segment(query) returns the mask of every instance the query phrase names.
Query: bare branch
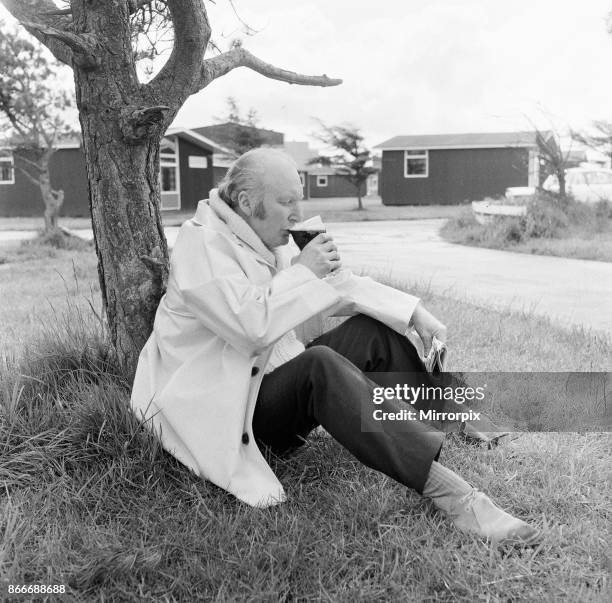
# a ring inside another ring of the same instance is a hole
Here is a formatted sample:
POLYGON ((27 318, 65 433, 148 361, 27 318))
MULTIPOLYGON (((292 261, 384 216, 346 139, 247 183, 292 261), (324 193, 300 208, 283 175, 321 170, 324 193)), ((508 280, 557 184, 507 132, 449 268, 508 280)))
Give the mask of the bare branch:
POLYGON ((25 24, 35 20, 47 27, 53 27, 58 29, 69 26, 70 19, 66 19, 64 15, 55 16, 47 13, 51 13, 57 8, 51 0, 39 0, 35 3, 24 2, 21 0, 2 0, 2 3, 11 14, 14 17, 23 24, 31 35, 32 35, 45 45, 52 53, 56 59, 72 67, 73 52, 65 43, 56 38, 50 37, 44 34, 37 28, 32 28, 25 24))
POLYGON ((46 10, 41 13, 41 14, 47 16, 60 16, 71 15, 72 11, 70 7, 64 9, 46 10))
MULTIPOLYGON (((39 179, 31 175, 25 168, 18 165, 14 166, 36 186, 40 186, 41 183, 39 179)), ((20 156, 20 160, 24 158, 20 156)), ((43 171, 40 167, 41 172, 43 171)))
POLYGON ((293 84, 315 86, 335 86, 342 83, 341 79, 330 78, 326 75, 316 76, 304 75, 276 67, 259 59, 249 52, 241 47, 236 47, 231 50, 220 55, 203 61, 201 78, 197 85, 195 92, 205 87, 214 80, 239 67, 247 67, 269 78, 293 84))
POLYGON ((59 40, 75 52, 75 58, 79 56, 79 62, 82 66, 84 62, 92 67, 97 64, 95 37, 90 34, 84 34, 80 35, 50 26, 36 23, 29 21, 22 21, 22 25, 28 29, 36 31, 46 37, 59 40))
POLYGON ((27 158, 21 153, 19 155, 19 160, 24 162, 25 163, 29 166, 38 170, 43 173, 44 169, 44 168, 39 165, 38 163, 27 158))
POLYGON ((174 30, 173 48, 170 57, 155 78, 144 87, 151 93, 148 98, 155 99, 156 103, 171 105, 182 104, 187 97, 191 94, 200 78, 200 66, 210 38, 211 31, 203 0, 166 0, 174 30))
MULTIPOLYGON (((154 0, 129 0, 129 4, 130 14, 131 14, 152 3, 154 0)), ((69 7, 62 9, 57 9, 45 10, 40 14, 51 16, 63 16, 72 14, 72 9, 69 7)))
POLYGON ((132 14, 145 7, 149 5, 154 1, 152 0, 129 0, 129 10, 130 14, 132 14))

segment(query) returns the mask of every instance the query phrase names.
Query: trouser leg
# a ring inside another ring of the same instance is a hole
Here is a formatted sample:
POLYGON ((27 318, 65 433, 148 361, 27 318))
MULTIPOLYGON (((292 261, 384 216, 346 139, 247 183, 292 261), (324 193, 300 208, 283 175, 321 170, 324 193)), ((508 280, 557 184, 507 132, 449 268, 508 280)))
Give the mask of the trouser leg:
MULTIPOLYGON (((434 380, 427 371, 423 362, 412 343, 404 336, 379 321, 360 313, 312 341, 309 345, 326 345, 349 360, 363 372, 380 374, 371 376, 373 380, 384 386, 395 384, 384 380, 385 373, 402 373, 402 384, 418 387, 451 386, 456 384, 454 376, 447 372, 434 380)), ((451 400, 430 400, 420 397, 411 407, 417 411, 424 410, 446 411, 457 412, 456 404, 451 400)), ((446 433, 459 430, 460 421, 450 421, 430 420, 429 424, 446 433)))
POLYGON ((363 372, 410 372, 427 374, 426 369, 416 350, 409 340, 384 324, 362 313, 351 318, 312 341, 309 345, 324 345, 334 350, 346 358, 363 372))
MULTIPOLYGON (((439 454, 444 435, 431 427, 417 421, 377 422, 372 415, 374 382, 369 379, 351 362, 328 346, 314 345, 301 354, 264 377, 260 390, 253 419, 253 431, 257 439, 274 450, 281 451, 299 445, 314 427, 321 425, 342 445, 364 464, 385 474, 418 492, 422 492, 432 462, 439 454)), ((396 412, 409 406, 393 398, 376 407, 385 412, 396 412)))

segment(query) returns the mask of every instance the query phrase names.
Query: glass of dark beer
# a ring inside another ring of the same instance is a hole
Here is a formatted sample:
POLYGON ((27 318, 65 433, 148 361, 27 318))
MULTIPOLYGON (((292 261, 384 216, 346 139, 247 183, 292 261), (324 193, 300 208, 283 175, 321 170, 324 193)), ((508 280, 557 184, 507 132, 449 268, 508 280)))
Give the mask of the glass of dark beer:
POLYGON ((325 226, 322 222, 320 216, 316 216, 303 222, 294 225, 289 231, 296 244, 300 250, 303 250, 305 246, 317 236, 323 232, 327 232, 325 226))

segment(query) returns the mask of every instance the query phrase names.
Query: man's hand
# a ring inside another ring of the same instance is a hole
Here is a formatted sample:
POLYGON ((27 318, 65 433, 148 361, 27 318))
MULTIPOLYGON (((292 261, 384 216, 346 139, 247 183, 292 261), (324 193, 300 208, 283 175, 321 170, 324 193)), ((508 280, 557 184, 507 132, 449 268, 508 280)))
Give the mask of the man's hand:
POLYGON ((428 354, 432 344, 432 340, 434 336, 442 342, 446 342, 447 334, 446 326, 437 319, 423 307, 422 303, 419 303, 415 309, 412 316, 411 321, 423 343, 425 357, 428 354))
POLYGON ((301 252, 292 263, 301 263, 315 273, 317 277, 321 278, 341 267, 340 256, 331 236, 326 233, 321 233, 314 238, 311 242, 307 244, 301 252))

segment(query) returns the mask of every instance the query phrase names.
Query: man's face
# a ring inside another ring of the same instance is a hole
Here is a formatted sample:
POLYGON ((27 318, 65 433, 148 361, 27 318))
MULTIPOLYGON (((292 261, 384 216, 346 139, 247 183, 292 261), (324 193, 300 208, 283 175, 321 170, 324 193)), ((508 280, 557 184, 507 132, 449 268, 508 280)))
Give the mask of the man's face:
POLYGON ((268 165, 263 176, 263 201, 261 211, 254 212, 247 220, 250 226, 257 234, 269 250, 287 244, 290 236, 289 229, 303 218, 299 202, 303 199, 303 190, 297 170, 290 162, 276 160, 268 165))

